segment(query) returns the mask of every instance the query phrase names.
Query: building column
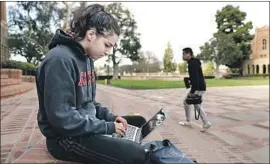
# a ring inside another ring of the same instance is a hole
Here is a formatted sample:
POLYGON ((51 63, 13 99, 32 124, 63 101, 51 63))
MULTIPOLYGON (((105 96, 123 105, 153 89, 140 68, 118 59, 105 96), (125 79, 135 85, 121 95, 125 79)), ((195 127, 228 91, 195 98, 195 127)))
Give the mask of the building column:
POLYGON ((263 65, 265 64, 262 64, 258 66, 260 67, 259 74, 263 74, 263 65))
POLYGON ((1 2, 1 24, 3 20, 4 23, 6 23, 6 19, 7 21, 6 16, 6 2, 1 1, 0 4, 1 2))
POLYGON ((7 40, 8 38, 7 24, 6 20, 7 22, 6 13, 6 2, 2 2, 1 0, 0 4, 1 14, 1 18, 0 16, 1 20, 1 62, 3 62, 9 59, 10 53, 9 55, 8 44, 7 40))
POLYGON ((246 69, 247 65, 245 63, 243 66, 243 70, 242 70, 244 77, 247 73, 246 69))

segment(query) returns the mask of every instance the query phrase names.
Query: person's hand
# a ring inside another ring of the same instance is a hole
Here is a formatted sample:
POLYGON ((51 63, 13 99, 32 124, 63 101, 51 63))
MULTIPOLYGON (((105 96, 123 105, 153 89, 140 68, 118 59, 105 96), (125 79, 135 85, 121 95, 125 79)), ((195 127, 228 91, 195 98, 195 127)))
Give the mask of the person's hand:
POLYGON ((116 133, 121 135, 122 136, 126 135, 125 134, 125 129, 122 123, 120 123, 114 122, 115 126, 116 133))
POLYGON ((124 117, 119 116, 117 118, 116 116, 115 122, 117 122, 122 123, 125 129, 127 129, 127 123, 126 119, 122 118, 124 117))

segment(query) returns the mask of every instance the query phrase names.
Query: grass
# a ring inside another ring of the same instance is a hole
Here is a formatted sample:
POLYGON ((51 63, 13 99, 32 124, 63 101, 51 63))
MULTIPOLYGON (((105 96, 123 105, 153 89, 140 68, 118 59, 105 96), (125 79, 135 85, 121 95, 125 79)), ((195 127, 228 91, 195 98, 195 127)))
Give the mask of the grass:
MULTIPOLYGON (((111 80, 111 84, 110 85, 117 87, 129 89, 156 89, 175 88, 184 88, 185 86, 183 81, 175 81, 155 80, 111 80)), ((212 87, 233 86, 243 86, 262 85, 269 85, 269 79, 268 77, 262 78, 264 77, 241 77, 243 78, 223 79, 206 79, 207 87, 212 87)), ((98 80, 97 83, 102 84, 104 84, 104 80, 98 80)))

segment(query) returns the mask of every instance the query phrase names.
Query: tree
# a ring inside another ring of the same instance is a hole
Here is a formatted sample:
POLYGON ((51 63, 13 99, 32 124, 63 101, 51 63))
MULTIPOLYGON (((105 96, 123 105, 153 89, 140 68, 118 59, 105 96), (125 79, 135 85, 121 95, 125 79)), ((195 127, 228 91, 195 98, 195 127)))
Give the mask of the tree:
POLYGON ((132 65, 134 66, 135 70, 135 72, 146 72, 147 70, 147 60, 145 54, 145 52, 140 52, 139 54, 139 58, 136 62, 135 60, 132 65))
POLYGON ((138 53, 141 46, 139 38, 139 33, 136 32, 137 28, 137 24, 133 16, 128 9, 124 8, 121 3, 112 3, 106 6, 106 11, 111 14, 118 20, 120 28, 121 28, 121 33, 119 37, 119 42, 113 49, 113 53, 108 56, 108 60, 112 60, 113 64, 114 74, 113 78, 118 80, 118 66, 124 56, 132 61, 137 61, 139 58, 138 53))
POLYGON ((160 65, 159 65, 160 63, 156 56, 151 52, 150 51, 146 51, 145 54, 147 69, 147 73, 155 71, 154 72, 161 70, 160 69, 160 65))
POLYGON ((213 55, 214 51, 213 53, 214 49, 212 43, 206 42, 205 42, 203 46, 199 47, 200 51, 200 52, 197 56, 198 59, 205 61, 209 61, 213 60, 213 55))
POLYGON ((167 72, 175 71, 176 69, 177 64, 173 61, 173 50, 172 50, 170 42, 167 43, 167 48, 165 49, 165 53, 163 59, 163 61, 164 71, 167 72))
POLYGON ((187 68, 188 68, 187 62, 183 62, 179 64, 179 69, 180 73, 186 73, 187 72, 187 68))
MULTIPOLYGON (((64 22, 62 28, 63 31, 66 31, 68 28, 68 23, 72 13, 72 8, 76 2, 70 2, 72 3, 66 1, 62 2, 65 6, 66 10, 66 11, 64 15, 64 22)), ((80 6, 86 6, 86 2, 80 2, 80 6)))
POLYGON ((173 72, 176 71, 177 67, 177 64, 175 60, 173 60, 172 65, 171 71, 173 72))
POLYGON ((146 73, 156 72, 160 71, 160 64, 161 64, 157 57, 152 53, 154 52, 149 51, 145 51, 147 52, 140 52, 139 55, 139 60, 133 63, 133 64, 135 67, 136 68, 136 72, 148 72, 146 73))
POLYGON ((161 71, 161 67, 162 63, 157 57, 157 56, 153 54, 153 56, 151 58, 151 63, 149 65, 149 72, 157 72, 161 71))
POLYGON ((219 69, 220 65, 227 65, 230 63, 234 63, 240 57, 242 53, 239 48, 235 43, 233 39, 230 34, 218 33, 217 32, 211 40, 210 38, 210 41, 205 43, 204 46, 199 47, 201 52, 198 56, 198 58, 204 61, 208 61, 215 62, 216 65, 215 70, 215 77, 217 78, 221 78, 221 75, 219 69))
POLYGON ((52 28, 54 26, 59 29, 61 20, 63 19, 65 10, 57 8, 57 2, 47 2, 35 1, 37 2, 31 1, 23 2, 17 2, 17 4, 9 8, 9 20, 8 24, 9 36, 8 40, 10 52, 15 55, 20 55, 26 58, 27 62, 32 63, 36 65, 40 62, 48 50, 48 45, 53 35, 52 28))
MULTIPOLYGON (((216 64, 216 73, 214 74, 218 75, 216 77, 217 79, 219 72, 219 67, 221 63, 224 64, 221 60, 222 56, 218 56, 221 55, 221 54, 217 52, 217 48, 218 44, 217 45, 217 40, 214 39, 216 38, 211 38, 209 42, 205 42, 203 46, 200 47, 200 54, 197 55, 197 58, 204 61, 204 62, 208 61, 217 63, 216 64)), ((206 73, 209 74, 209 71, 206 73)), ((211 74, 212 76, 212 73, 211 74)))
POLYGON ((120 67, 120 71, 122 75, 124 72, 127 73, 133 73, 136 66, 137 65, 123 65, 121 66, 120 67))
POLYGON ((217 77, 220 77, 219 66, 222 64, 228 66, 232 63, 237 63, 239 58, 241 58, 243 55, 239 45, 234 42, 233 38, 230 34, 218 33, 216 35, 215 33, 215 38, 213 41, 213 47, 215 47, 215 51, 214 52, 216 56, 214 61, 216 64, 216 69, 217 77))
POLYGON ((231 5, 226 5, 228 6, 223 7, 221 11, 219 10, 217 11, 216 16, 216 20, 218 31, 216 35, 220 34, 221 33, 229 35, 232 37, 236 45, 240 48, 241 54, 241 55, 235 54, 237 53, 231 54, 231 58, 235 59, 225 64, 230 68, 237 68, 241 70, 240 73, 242 73, 242 68, 244 60, 248 59, 250 54, 251 54, 251 48, 250 43, 254 36, 250 34, 250 30, 253 28, 252 23, 253 22, 246 22, 246 13, 241 11, 240 12, 239 6, 235 7, 231 5), (237 56, 232 56, 235 55, 237 56))
POLYGON ((206 66, 206 67, 203 71, 204 76, 213 76, 214 70, 214 63, 211 61, 209 61, 206 66))

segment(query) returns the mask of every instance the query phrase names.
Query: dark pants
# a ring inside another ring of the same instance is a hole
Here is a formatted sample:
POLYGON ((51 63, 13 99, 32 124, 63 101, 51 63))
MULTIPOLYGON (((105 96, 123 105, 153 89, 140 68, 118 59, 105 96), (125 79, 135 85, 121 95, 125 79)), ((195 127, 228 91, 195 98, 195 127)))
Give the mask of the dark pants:
MULTIPOLYGON (((53 139, 47 139, 46 141, 48 150, 52 156, 59 160, 93 164, 144 164, 146 160, 144 148, 140 144, 130 141, 116 138, 108 137, 101 135, 90 135, 85 137, 72 137, 53 139)), ((124 116, 128 123, 129 124, 140 127, 147 121, 143 117, 139 116, 124 116)))

